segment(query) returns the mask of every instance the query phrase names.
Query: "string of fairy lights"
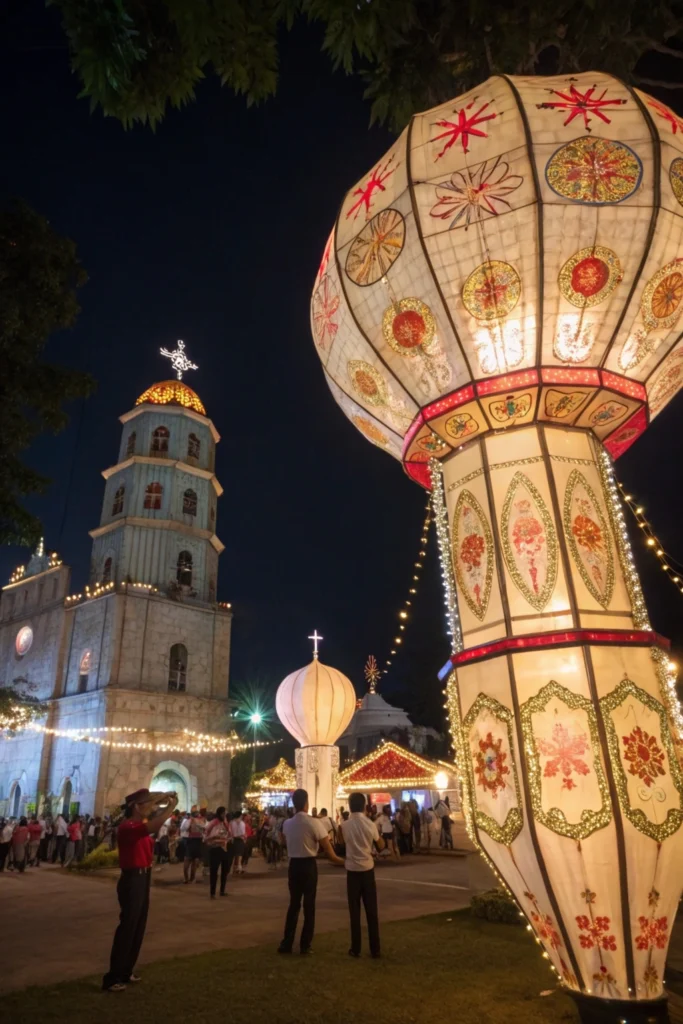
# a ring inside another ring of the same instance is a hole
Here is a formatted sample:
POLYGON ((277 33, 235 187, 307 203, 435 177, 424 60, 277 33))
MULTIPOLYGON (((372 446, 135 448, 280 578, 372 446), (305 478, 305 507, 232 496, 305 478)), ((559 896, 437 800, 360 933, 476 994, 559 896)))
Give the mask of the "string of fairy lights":
POLYGON ((408 596, 404 601, 397 614, 398 622, 397 635, 393 637, 392 644, 389 655, 385 660, 382 669, 378 668, 375 658, 371 655, 365 667, 365 677, 373 692, 380 677, 386 675, 393 663, 392 659, 396 657, 400 651, 404 641, 404 636, 410 616, 414 598, 418 592, 418 585, 426 556, 429 533, 429 527, 432 517, 431 498, 425 504, 425 514, 420 533, 420 545, 417 558, 413 564, 412 576, 408 590, 408 596))
POLYGON ((627 490, 622 483, 617 483, 624 501, 633 515, 639 528, 643 531, 646 547, 650 550, 669 579, 682 594, 683 592, 683 564, 675 559, 662 545, 650 522, 646 516, 644 507, 638 503, 634 495, 627 490))

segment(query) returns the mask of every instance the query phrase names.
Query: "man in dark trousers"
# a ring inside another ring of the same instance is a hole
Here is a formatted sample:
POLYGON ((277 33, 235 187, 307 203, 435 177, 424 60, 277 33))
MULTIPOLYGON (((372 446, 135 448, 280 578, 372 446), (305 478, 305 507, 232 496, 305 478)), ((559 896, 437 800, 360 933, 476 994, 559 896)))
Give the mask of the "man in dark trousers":
POLYGON ((361 949, 361 900, 365 909, 367 922, 370 951, 373 958, 380 958, 380 946, 377 895, 373 855, 373 844, 380 850, 385 846, 376 825, 365 813, 366 800, 363 793, 351 793, 349 800, 350 816, 341 824, 341 831, 346 852, 345 865, 347 872, 347 896, 350 916, 351 944, 349 955, 359 958, 361 949))
POLYGON ((111 952, 110 967, 102 982, 103 991, 116 992, 125 990, 128 983, 141 980, 133 972, 143 941, 147 920, 154 845, 153 836, 172 813, 178 801, 176 793, 152 793, 147 789, 141 789, 128 796, 122 806, 125 817, 119 826, 117 838, 121 873, 116 890, 121 910, 120 921, 115 934, 111 952))
POLYGON ((302 900, 304 921, 300 939, 300 953, 305 955, 311 952, 315 921, 315 905, 317 886, 317 870, 316 857, 320 848, 333 863, 343 866, 344 861, 335 854, 324 826, 320 820, 309 815, 308 793, 299 788, 293 793, 292 800, 296 815, 284 822, 283 829, 289 860, 288 878, 290 895, 290 902, 286 918, 284 937, 278 949, 279 953, 288 954, 292 952, 302 900))

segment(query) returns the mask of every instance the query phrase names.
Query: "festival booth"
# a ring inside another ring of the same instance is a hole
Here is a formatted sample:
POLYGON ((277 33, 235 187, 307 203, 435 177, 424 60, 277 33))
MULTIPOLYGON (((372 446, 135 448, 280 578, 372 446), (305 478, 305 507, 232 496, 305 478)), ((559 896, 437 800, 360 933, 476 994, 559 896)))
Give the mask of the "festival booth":
POLYGON ((384 741, 374 750, 340 773, 337 794, 337 806, 347 808, 349 794, 353 792, 363 792, 369 802, 380 807, 390 803, 394 809, 402 803, 414 799, 421 809, 434 807, 440 798, 448 797, 451 809, 459 812, 461 807, 456 766, 446 761, 427 759, 390 741, 384 741))
POLYGON ((256 805, 260 811, 270 807, 288 807, 292 793, 296 788, 296 772, 282 757, 277 764, 273 767, 253 775, 250 782, 250 791, 245 794, 246 799, 250 805, 256 805))

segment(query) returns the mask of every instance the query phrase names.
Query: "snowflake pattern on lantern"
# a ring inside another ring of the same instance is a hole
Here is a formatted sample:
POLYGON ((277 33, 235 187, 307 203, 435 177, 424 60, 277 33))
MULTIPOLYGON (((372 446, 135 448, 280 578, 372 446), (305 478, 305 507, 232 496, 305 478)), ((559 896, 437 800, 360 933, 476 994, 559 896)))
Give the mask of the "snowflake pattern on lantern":
POLYGON ((476 111, 471 112, 478 99, 476 95, 465 107, 454 111, 456 120, 443 119, 435 122, 435 127, 445 129, 441 133, 435 136, 431 141, 435 143, 447 138, 446 143, 436 157, 435 161, 439 159, 460 139, 463 153, 469 153, 469 137, 478 137, 487 138, 489 134, 480 127, 484 123, 494 119, 498 116, 495 112, 485 113, 490 105, 490 101, 483 104, 476 111))
POLYGON ((483 739, 479 740, 478 749, 473 755, 475 762, 475 772, 478 784, 480 785, 495 798, 497 798, 499 789, 503 790, 506 786, 505 776, 510 773, 510 769, 505 763, 508 754, 501 750, 503 741, 502 737, 494 738, 490 730, 483 739))
POLYGON ((503 213, 512 208, 507 197, 521 186, 523 179, 520 175, 510 173, 510 165, 499 156, 470 168, 454 172, 449 180, 435 185, 437 201, 430 211, 430 217, 442 220, 449 220, 448 229, 463 226, 466 231, 471 224, 503 213))
POLYGON ((555 586, 557 571, 557 540, 551 516, 537 488, 523 472, 518 471, 513 477, 506 494, 501 517, 502 547, 507 568, 513 581, 524 597, 536 610, 541 611, 548 602, 555 586))
POLYGON ((483 622, 487 609, 491 591, 493 572, 493 543, 492 532, 483 509, 474 495, 466 489, 460 492, 456 505, 453 522, 453 558, 457 580, 468 607, 479 620, 483 622))
POLYGON ((312 297, 312 323, 314 336, 317 344, 322 350, 326 350, 332 343, 338 331, 338 323, 335 317, 340 307, 340 299, 328 274, 324 275, 312 297))
POLYGON ((585 949, 599 948, 609 951, 617 951, 616 939, 612 931, 611 919, 607 916, 598 916, 591 918, 586 915, 578 915, 575 920, 580 931, 579 937, 580 945, 585 949))
POLYGON ((605 609, 609 606, 613 594, 615 581, 614 560, 607 520, 597 496, 585 476, 578 470, 573 470, 569 477, 564 499, 563 522, 570 553, 583 581, 593 598, 605 609))
POLYGON ((590 124, 593 116, 599 118, 604 124, 611 124, 611 119, 606 112, 606 108, 624 105, 628 101, 623 98, 606 99, 608 88, 603 89, 599 96, 595 94, 599 86, 593 85, 582 92, 573 82, 564 91, 553 89, 548 90, 551 95, 559 97, 555 100, 547 101, 537 104, 538 109, 553 109, 568 113, 563 123, 564 127, 570 124, 577 118, 582 117, 586 130, 591 131, 590 124))
POLYGON ((572 773, 582 776, 589 775, 590 768, 583 758, 589 749, 589 740, 585 733, 571 734, 567 727, 561 722, 556 722, 552 730, 551 738, 547 740, 536 737, 536 746, 540 753, 547 758, 543 771, 544 778, 553 778, 562 775, 562 789, 573 790, 576 784, 572 777, 572 773))
POLYGON ((350 245, 345 264, 345 271, 350 280, 361 287, 372 285, 383 277, 401 254, 405 240, 405 221, 402 214, 396 209, 388 208, 375 215, 356 236, 350 245))
POLYGON ((628 763, 628 772, 642 781, 649 789, 658 778, 666 776, 665 763, 665 754, 657 742, 656 737, 643 730, 640 726, 635 726, 629 735, 622 737, 624 748, 624 761, 628 763))
POLYGON ((635 937, 636 948, 642 951, 654 949, 665 949, 668 941, 668 920, 666 916, 658 918, 648 918, 641 915, 638 919, 640 930, 640 934, 635 937))
POLYGON ((642 163, 634 151, 622 143, 603 138, 585 136, 568 143, 559 148, 548 161, 545 174, 550 189, 558 195, 573 202, 590 205, 603 205, 619 203, 630 197, 639 187, 642 176, 642 163))

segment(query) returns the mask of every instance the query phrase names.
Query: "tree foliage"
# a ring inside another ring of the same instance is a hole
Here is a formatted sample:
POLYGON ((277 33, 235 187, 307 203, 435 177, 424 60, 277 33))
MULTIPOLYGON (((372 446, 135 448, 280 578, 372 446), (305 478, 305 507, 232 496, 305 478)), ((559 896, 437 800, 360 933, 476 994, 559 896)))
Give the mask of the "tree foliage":
POLYGON ((78 260, 74 243, 58 235, 44 218, 23 203, 16 202, 0 209, 0 423, 0 542, 35 545, 41 533, 41 522, 24 507, 23 499, 28 495, 44 491, 50 481, 29 467, 21 457, 37 435, 46 430, 59 431, 69 419, 63 407, 66 402, 90 394, 95 384, 88 374, 44 362, 42 356, 46 342, 54 331, 72 326, 79 311, 75 291, 87 278, 78 260))
POLYGON ((648 78, 642 70, 643 56, 654 54, 653 66, 660 69, 683 59, 683 0, 558 0, 553 5, 544 0, 49 0, 60 9, 73 65, 93 106, 129 125, 136 121, 157 125, 169 105, 179 107, 192 99, 199 80, 211 73, 251 104, 272 95, 277 86, 278 40, 298 15, 323 26, 323 47, 334 67, 363 77, 373 117, 399 131, 413 112, 431 107, 495 74, 573 73, 596 68, 642 84, 681 88, 675 69, 670 81, 648 78))
POLYGON ((10 686, 0 685, 0 731, 5 730, 12 732, 19 731, 32 721, 47 714, 47 706, 28 693, 10 686))

